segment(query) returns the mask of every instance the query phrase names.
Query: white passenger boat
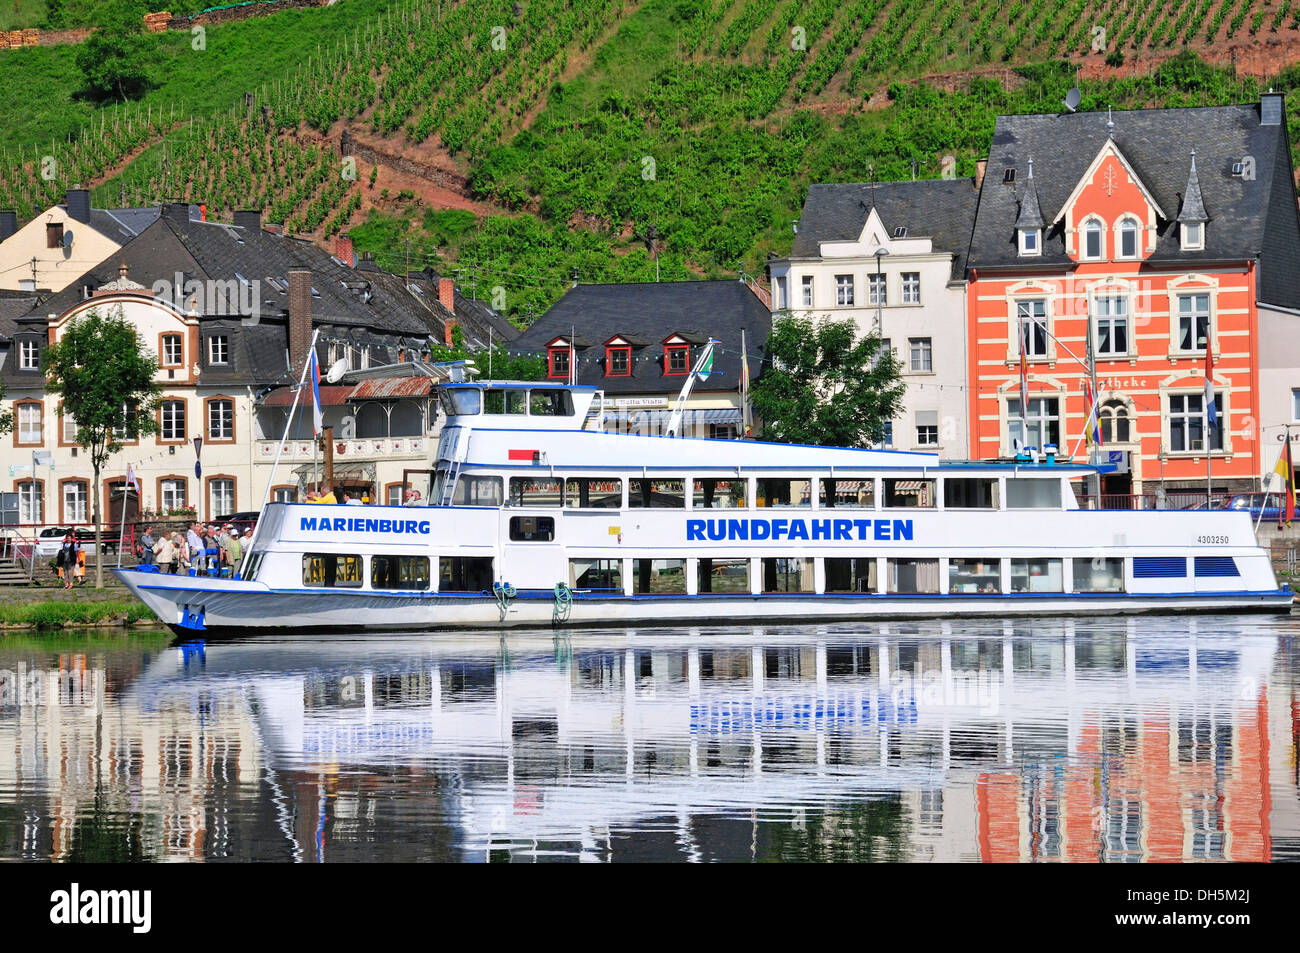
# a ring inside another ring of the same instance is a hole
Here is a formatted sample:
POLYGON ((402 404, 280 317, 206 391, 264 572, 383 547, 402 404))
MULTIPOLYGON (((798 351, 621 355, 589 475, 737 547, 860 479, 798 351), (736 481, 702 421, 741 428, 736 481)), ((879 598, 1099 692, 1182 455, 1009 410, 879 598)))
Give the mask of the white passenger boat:
POLYGON ((172 628, 190 631, 280 629, 396 630, 626 623, 1208 611, 1289 611, 1293 593, 1276 582, 1268 553, 1258 545, 1248 513, 1236 511, 1096 511, 1079 509, 1072 487, 1090 468, 1053 462, 947 463, 930 454, 605 433, 599 427, 595 388, 544 383, 477 382, 446 385, 440 395, 448 417, 439 443, 430 507, 271 504, 264 509, 239 579, 192 578, 118 569, 119 577, 172 628))

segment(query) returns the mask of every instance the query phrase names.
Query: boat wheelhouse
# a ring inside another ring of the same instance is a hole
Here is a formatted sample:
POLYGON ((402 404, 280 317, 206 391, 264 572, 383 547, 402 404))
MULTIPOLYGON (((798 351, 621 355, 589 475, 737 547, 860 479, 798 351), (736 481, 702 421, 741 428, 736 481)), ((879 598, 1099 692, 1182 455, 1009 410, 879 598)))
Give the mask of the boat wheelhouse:
POLYGON ((1249 517, 1241 511, 1082 511, 1071 486, 1093 469, 1058 462, 946 463, 931 454, 604 433, 595 388, 545 383, 474 382, 445 385, 440 396, 447 419, 439 441, 429 506, 406 507, 273 504, 265 508, 239 580, 169 577, 124 569, 120 577, 167 622, 181 629, 329 628, 398 629, 623 623, 1179 611, 1288 610, 1293 594, 1276 582, 1268 554, 1258 546, 1249 517))

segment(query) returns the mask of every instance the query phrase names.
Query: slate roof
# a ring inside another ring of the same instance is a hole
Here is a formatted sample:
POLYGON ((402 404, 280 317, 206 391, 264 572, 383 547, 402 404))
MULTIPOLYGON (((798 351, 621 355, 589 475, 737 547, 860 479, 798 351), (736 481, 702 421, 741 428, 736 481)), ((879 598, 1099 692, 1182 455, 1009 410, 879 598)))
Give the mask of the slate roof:
POLYGON ((441 276, 430 268, 412 273, 408 282, 406 276, 384 272, 372 261, 363 260, 358 262, 357 269, 366 278, 384 286, 394 296, 409 300, 412 306, 425 312, 436 322, 436 338, 440 341, 444 340, 444 328, 447 321, 454 318, 462 330, 465 345, 471 349, 487 349, 490 340, 497 344, 514 340, 522 332, 507 319, 481 301, 462 294, 460 287, 455 289, 453 299, 455 310, 454 315, 443 306, 439 297, 439 281, 441 276))
MULTIPOLYGON (((573 288, 511 344, 511 349, 545 353, 546 344, 557 337, 576 335, 579 342, 595 342, 578 349, 577 383, 599 386, 608 394, 674 394, 680 391, 685 376, 663 374, 663 341, 675 332, 697 340, 717 339, 712 376, 695 386, 695 392, 736 390, 739 386, 741 331, 745 332, 751 378, 758 379, 761 357, 771 327, 771 313, 747 285, 735 280, 579 285, 573 288), (604 342, 616 336, 649 343, 633 348, 630 377, 606 377, 604 342)), ((692 346, 692 366, 701 349, 692 346)))
MULTIPOLYGON (((127 264, 129 278, 151 289, 158 280, 174 284, 179 272, 182 284, 192 280, 228 282, 242 275, 258 293, 257 309, 241 308, 237 294, 222 298, 200 318, 200 334, 205 338, 215 332, 230 332, 230 363, 203 368, 203 383, 212 385, 273 382, 286 373, 288 271, 307 268, 313 273, 313 324, 322 327, 322 340, 354 340, 372 345, 372 363, 391 363, 404 343, 413 344, 434 336, 441 341, 442 327, 406 296, 342 264, 314 244, 252 228, 190 219, 188 205, 169 206, 142 232, 61 291, 40 302, 24 317, 27 324, 44 329, 47 314, 64 312, 84 300, 83 287, 92 290, 118 278, 120 264, 127 264), (258 311, 255 318, 240 311, 258 311)), ((10 367, 5 367, 4 378, 9 381, 10 367)), ((13 381, 20 386, 31 386, 27 381, 13 381)))
MULTIPOLYGON (((1138 110, 1112 113, 1114 142, 1170 220, 1159 222, 1156 249, 1147 264, 1179 264, 1260 259, 1260 301, 1300 309, 1300 226, 1286 124, 1262 125, 1259 103, 1229 106, 1138 110), (1184 206, 1194 144, 1199 183, 1207 221, 1204 250, 1184 250, 1179 246, 1176 216, 1184 206), (1233 165, 1248 157, 1254 161, 1254 179, 1232 174, 1233 165)), ((971 268, 1053 266, 1067 270, 1075 264, 1066 256, 1062 222, 1047 229, 1041 256, 1033 259, 1018 258, 1015 227, 1029 158, 1034 158, 1034 183, 1045 220, 1053 221, 1107 140, 1107 114, 1092 112, 1075 114, 1000 116, 996 122, 967 261, 971 268), (1007 185, 1003 180, 1006 168, 1017 169, 1016 182, 1007 185)))
POLYGON ((804 203, 791 254, 792 258, 820 258, 820 243, 831 241, 853 241, 860 237, 871 208, 876 208, 889 237, 898 227, 906 227, 906 238, 931 237, 935 250, 954 254, 953 279, 962 279, 978 197, 973 178, 898 182, 835 184, 815 184, 810 187, 804 203))
POLYGON ((0 289, 0 341, 5 341, 11 339, 16 328, 15 319, 29 312, 37 300, 37 296, 29 291, 20 291, 0 289))

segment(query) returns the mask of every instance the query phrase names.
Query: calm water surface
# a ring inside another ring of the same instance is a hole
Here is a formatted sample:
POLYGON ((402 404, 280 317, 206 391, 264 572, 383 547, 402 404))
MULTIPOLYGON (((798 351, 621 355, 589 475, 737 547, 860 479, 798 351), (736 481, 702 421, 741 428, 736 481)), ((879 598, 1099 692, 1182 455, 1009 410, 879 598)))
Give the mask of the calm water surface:
POLYGON ((807 626, 597 630, 479 635, 271 639, 179 645, 164 635, 0 640, 0 859, 127 861, 695 860, 1135 861, 1300 859, 1297 743, 1300 738, 1300 619, 1205 617, 807 626))

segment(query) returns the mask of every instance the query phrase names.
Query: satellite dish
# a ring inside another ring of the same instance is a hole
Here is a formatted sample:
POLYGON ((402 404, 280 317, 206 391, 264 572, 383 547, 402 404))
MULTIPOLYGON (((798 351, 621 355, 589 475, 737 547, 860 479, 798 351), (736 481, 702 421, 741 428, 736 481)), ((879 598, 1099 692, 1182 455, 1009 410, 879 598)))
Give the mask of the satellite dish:
POLYGON ((348 369, 348 361, 344 358, 340 358, 333 363, 329 368, 326 375, 327 382, 331 384, 337 383, 348 369))
POLYGON ((63 247, 71 247, 74 236, 72 230, 68 229, 65 229, 62 239, 62 243, 63 247))
POLYGON ((1069 90, 1063 103, 1066 110, 1072 113, 1076 111, 1081 101, 1081 93, 1077 86, 1069 90))

